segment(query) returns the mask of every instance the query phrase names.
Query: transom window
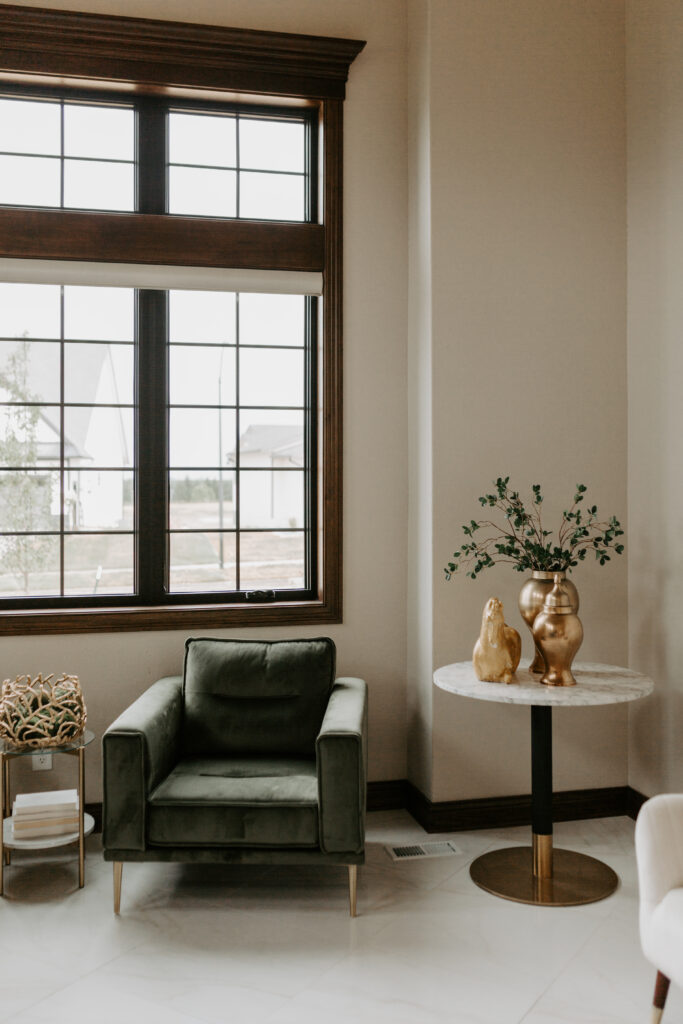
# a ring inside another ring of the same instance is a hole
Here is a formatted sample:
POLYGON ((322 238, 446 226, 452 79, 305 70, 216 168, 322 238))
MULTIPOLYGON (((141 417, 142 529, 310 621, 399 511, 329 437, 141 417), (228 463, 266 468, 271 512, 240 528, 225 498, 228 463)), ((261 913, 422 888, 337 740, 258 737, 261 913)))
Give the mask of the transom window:
POLYGON ((94 105, 56 100, 0 97, 0 202, 4 205, 130 211, 135 210, 135 116, 132 107, 94 105))
MULTIPOLYGON (((253 111, 221 113, 146 105, 146 111, 155 111, 165 118, 167 192, 165 212, 182 215, 293 221, 310 220, 309 118, 256 115, 253 111)), ((42 98, 0 97, 0 204, 6 205, 133 212, 140 207, 141 188, 136 190, 136 110, 131 106, 117 106, 42 98)), ((143 168, 143 173, 159 174, 160 168, 143 168)))
POLYGON ((300 221, 307 219, 306 131, 302 120, 276 120, 236 114, 221 116, 172 111, 169 118, 169 213, 181 214, 300 221))

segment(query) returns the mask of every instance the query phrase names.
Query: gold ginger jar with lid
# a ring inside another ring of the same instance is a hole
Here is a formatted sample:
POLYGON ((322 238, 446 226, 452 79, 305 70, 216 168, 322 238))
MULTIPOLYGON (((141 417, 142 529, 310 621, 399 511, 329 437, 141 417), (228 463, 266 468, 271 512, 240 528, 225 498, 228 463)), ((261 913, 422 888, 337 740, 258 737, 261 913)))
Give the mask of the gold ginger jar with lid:
POLYGON ((582 624, 574 608, 574 604, 565 580, 559 572, 554 577, 554 586, 545 599, 542 611, 536 616, 532 630, 535 644, 542 654, 546 668, 540 680, 542 684, 550 686, 568 686, 575 685, 576 681, 571 671, 572 662, 581 645, 583 638, 583 629, 582 624))
MULTIPOLYGON (((573 582, 567 578, 564 572, 557 572, 534 570, 530 578, 526 580, 521 589, 518 602, 520 613, 532 634, 535 620, 543 608, 545 599, 553 588, 556 577, 560 576, 567 590, 572 603, 574 613, 578 612, 579 606, 579 594, 573 582)), ((535 644, 534 657, 529 670, 535 673, 543 673, 547 669, 539 648, 535 644)))

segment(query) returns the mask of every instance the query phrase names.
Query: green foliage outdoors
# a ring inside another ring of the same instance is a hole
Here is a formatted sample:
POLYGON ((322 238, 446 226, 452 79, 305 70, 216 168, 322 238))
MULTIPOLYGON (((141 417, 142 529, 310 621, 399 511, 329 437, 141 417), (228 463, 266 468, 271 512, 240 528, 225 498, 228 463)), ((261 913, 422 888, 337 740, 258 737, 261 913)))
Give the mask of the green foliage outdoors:
MULTIPOLYGON (((170 502, 214 502, 219 500, 219 481, 215 478, 199 478, 186 476, 180 479, 172 478, 170 482, 170 502)), ((124 504, 132 505, 134 496, 134 487, 132 478, 128 478, 124 480, 123 491, 124 504)), ((223 502, 232 501, 232 480, 226 473, 223 483, 223 502)))
POLYGON ((483 507, 495 510, 503 516, 503 525, 490 520, 472 520, 461 528, 469 539, 454 554, 444 570, 447 581, 455 573, 462 570, 474 580, 480 572, 500 562, 510 562, 516 571, 566 571, 575 566, 592 551, 601 566, 610 560, 610 552, 621 555, 625 545, 616 541, 624 532, 615 516, 599 522, 597 505, 583 506, 587 486, 577 483, 571 508, 564 511, 556 539, 551 531, 543 528, 542 517, 543 498, 540 485, 533 484, 529 509, 518 492, 510 489, 508 477, 495 480, 495 492, 478 497, 483 507), (474 538, 479 531, 484 531, 481 537, 474 538))
MULTIPOLYGON (((187 477, 180 479, 170 479, 170 502, 213 502, 219 500, 220 483, 218 479, 212 478, 204 478, 200 479, 187 477)), ((222 495, 223 501, 232 501, 232 479, 226 473, 227 478, 222 481, 222 495)))

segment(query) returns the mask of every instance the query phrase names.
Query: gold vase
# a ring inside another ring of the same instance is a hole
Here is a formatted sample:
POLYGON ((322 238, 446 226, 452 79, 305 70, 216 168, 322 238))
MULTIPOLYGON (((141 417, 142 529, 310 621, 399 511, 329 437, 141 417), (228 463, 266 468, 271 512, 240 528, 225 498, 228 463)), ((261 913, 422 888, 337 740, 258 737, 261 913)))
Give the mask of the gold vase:
POLYGON ((533 627, 534 640, 545 661, 546 669, 540 680, 542 684, 550 686, 567 686, 576 685, 576 681, 571 671, 572 662, 581 645, 583 638, 583 628, 580 620, 573 608, 573 604, 566 580, 562 580, 562 574, 558 573, 554 575, 554 586, 545 599, 543 608, 536 617, 533 627))
MULTIPOLYGON (((542 609, 546 596, 553 590, 555 576, 559 576, 565 585, 571 601, 574 613, 578 612, 579 604, 579 597, 577 589, 571 580, 567 579, 564 572, 533 571, 531 577, 524 583, 519 596, 519 609, 522 616, 533 635, 534 621, 542 609)), ((535 673, 543 673, 547 669, 542 654, 537 645, 535 645, 534 659, 529 669, 535 673)))

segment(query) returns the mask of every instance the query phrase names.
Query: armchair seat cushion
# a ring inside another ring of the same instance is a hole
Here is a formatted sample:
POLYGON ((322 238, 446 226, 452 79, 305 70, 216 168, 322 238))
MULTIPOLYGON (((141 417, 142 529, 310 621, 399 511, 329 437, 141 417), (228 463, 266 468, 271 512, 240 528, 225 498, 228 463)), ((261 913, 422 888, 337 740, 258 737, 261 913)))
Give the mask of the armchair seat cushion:
POLYGON ((183 758, 150 795, 148 803, 148 840, 151 845, 180 846, 319 847, 318 784, 315 759, 267 758, 193 758, 183 758))

